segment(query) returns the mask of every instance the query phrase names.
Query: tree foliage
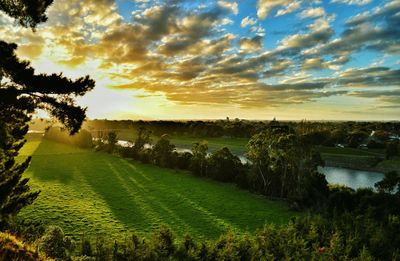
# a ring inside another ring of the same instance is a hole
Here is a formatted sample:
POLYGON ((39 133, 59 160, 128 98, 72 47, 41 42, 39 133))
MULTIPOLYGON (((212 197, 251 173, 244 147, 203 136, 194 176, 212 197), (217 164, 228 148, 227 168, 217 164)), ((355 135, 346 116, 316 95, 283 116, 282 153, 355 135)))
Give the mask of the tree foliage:
POLYGON ((192 156, 190 167, 194 174, 198 176, 206 176, 207 174, 207 163, 206 158, 207 154, 208 146, 206 142, 197 142, 192 144, 192 150, 193 158, 192 156))
POLYGON ((239 158, 231 153, 228 148, 225 147, 217 151, 212 154, 209 160, 210 169, 209 172, 210 177, 216 180, 224 182, 234 182, 236 178, 243 170, 243 166, 239 158))
POLYGON ((172 157, 172 153, 175 147, 172 143, 171 145, 168 135, 162 135, 158 142, 154 145, 153 152, 153 158, 156 165, 163 167, 173 167, 172 157))
POLYGON ((252 163, 253 174, 250 183, 253 183, 253 187, 265 195, 283 198, 299 199, 303 199, 309 189, 314 189, 313 186, 318 184, 322 187, 317 188, 316 191, 327 191, 327 184, 324 180, 323 176, 318 175, 317 167, 323 164, 320 156, 306 140, 289 128, 273 127, 265 130, 253 136, 248 143, 248 149, 247 156, 252 163))
POLYGON ((396 193, 400 195, 400 174, 399 174, 395 171, 391 171, 386 173, 384 179, 376 183, 375 186, 378 190, 379 192, 390 193, 396 193))
POLYGON ((0 10, 19 21, 22 26, 28 27, 35 28, 37 24, 47 21, 47 18, 45 14, 46 9, 52 4, 53 0, 0 0, 0 10))

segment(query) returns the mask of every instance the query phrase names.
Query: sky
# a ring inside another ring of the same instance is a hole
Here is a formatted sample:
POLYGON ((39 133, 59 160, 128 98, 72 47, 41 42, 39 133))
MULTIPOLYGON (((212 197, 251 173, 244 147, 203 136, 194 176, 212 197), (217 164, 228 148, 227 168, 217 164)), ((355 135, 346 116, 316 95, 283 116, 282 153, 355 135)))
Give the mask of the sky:
POLYGON ((227 117, 247 119, 316 120, 400 120, 400 0, 221 0, 211 1, 181 0, 71 0, 67 1, 55 0, 47 11, 48 21, 39 25, 35 31, 21 27, 12 19, 0 12, 0 34, 2 39, 19 45, 17 52, 20 58, 29 60, 37 72, 61 73, 74 79, 88 74, 97 81, 95 89, 78 100, 79 105, 87 106, 88 118, 127 119, 220 119, 227 117))

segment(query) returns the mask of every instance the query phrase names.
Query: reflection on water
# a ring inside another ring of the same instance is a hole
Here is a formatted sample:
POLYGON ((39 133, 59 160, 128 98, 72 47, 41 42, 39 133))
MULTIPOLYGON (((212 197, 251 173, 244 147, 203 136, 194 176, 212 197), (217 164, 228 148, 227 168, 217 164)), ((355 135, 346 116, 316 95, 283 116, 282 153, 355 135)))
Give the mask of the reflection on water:
POLYGON ((377 172, 363 171, 344 168, 332 167, 323 167, 325 168, 320 167, 319 170, 321 173, 325 174, 328 183, 335 184, 342 184, 350 187, 354 189, 363 187, 365 188, 369 187, 374 188, 375 183, 382 180, 384 176, 384 174, 377 172))

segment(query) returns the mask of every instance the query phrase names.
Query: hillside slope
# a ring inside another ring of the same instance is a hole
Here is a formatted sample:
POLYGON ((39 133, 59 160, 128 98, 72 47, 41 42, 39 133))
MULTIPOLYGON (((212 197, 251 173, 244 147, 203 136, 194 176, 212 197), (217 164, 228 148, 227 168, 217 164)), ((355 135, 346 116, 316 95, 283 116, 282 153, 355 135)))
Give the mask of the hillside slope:
POLYGON ((23 149, 21 157, 33 154, 32 163, 26 174, 31 178, 30 184, 33 189, 40 189, 42 192, 35 203, 22 211, 21 216, 32 220, 43 221, 47 224, 60 226, 68 234, 78 239, 83 232, 88 235, 105 234, 119 237, 123 234, 132 231, 145 235, 164 224, 170 227, 180 237, 187 233, 199 238, 214 239, 227 230, 233 230, 239 232, 251 232, 263 227, 265 223, 286 224, 296 213, 290 212, 284 203, 267 200, 260 196, 238 189, 233 184, 224 184, 192 176, 188 173, 142 164, 107 154, 77 148, 37 138, 29 141, 23 149))

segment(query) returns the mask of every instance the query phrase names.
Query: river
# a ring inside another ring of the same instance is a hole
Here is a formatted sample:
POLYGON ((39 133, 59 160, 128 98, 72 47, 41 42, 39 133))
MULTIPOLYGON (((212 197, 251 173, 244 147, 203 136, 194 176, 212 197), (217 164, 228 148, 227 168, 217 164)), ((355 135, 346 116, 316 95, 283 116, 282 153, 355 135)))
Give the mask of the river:
POLYGON ((322 167, 318 169, 321 173, 325 174, 328 183, 335 184, 342 184, 355 189, 364 187, 365 188, 369 187, 373 189, 375 183, 382 180, 384 176, 384 174, 377 172, 365 171, 334 167, 322 167))

